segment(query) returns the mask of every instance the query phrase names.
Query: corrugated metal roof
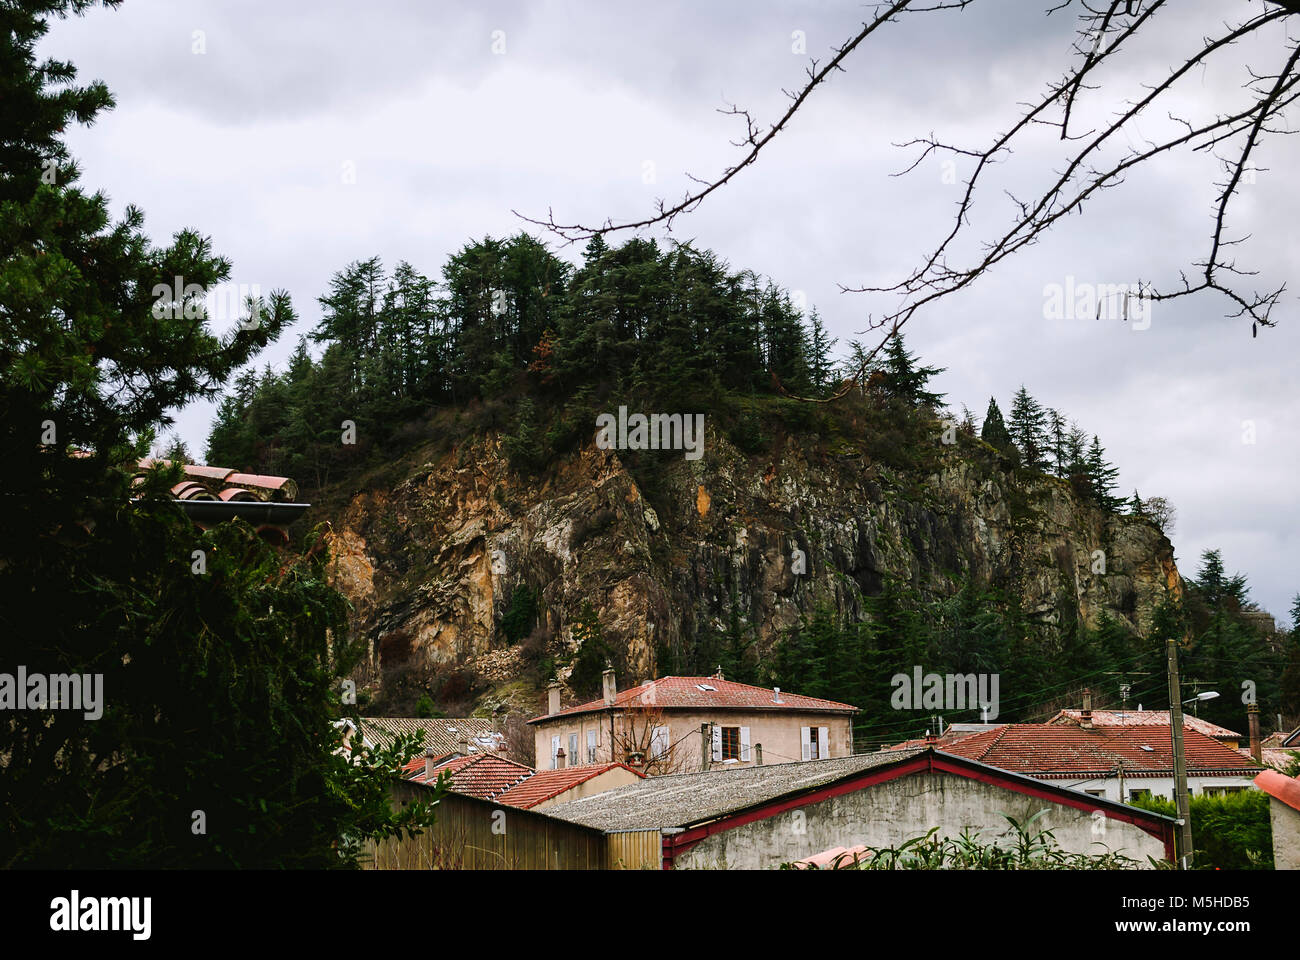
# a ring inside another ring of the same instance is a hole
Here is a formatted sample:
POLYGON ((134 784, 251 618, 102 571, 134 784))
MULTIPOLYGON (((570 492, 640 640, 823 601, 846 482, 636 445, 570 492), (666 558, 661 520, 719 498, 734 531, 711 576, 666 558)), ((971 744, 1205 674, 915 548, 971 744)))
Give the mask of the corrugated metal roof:
POLYGON ((554 816, 607 831, 685 827, 795 792, 830 783, 874 767, 895 763, 922 751, 863 754, 844 758, 728 769, 653 777, 586 798, 576 799, 546 811, 554 816))

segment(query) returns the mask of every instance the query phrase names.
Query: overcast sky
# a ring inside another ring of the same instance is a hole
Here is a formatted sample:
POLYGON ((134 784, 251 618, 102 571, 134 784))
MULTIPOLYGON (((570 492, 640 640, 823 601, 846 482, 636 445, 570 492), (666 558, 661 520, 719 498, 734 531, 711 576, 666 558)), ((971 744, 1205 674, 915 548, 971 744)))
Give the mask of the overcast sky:
MULTIPOLYGON (((134 202, 160 244, 182 227, 197 228, 233 263, 232 283, 291 292, 303 332, 315 324, 328 277, 351 261, 378 254, 389 266, 404 258, 434 277, 447 256, 473 237, 509 235, 523 226, 511 211, 585 222, 644 216, 657 196, 675 199, 691 185, 685 174, 710 177, 735 160, 736 121, 715 111, 728 102, 747 107, 764 126, 776 119, 809 63, 855 33, 868 9, 850 2, 483 2, 253 2, 249 0, 127 0, 123 7, 54 25, 40 52, 77 63, 82 80, 103 79, 118 98, 117 108, 69 137, 86 185, 106 190, 116 211, 134 202)), ((909 343, 927 362, 945 367, 938 388, 982 417, 991 394, 1006 409, 1018 385, 1098 434, 1120 472, 1121 493, 1168 497, 1179 510, 1174 545, 1183 575, 1195 575, 1201 550, 1221 547, 1227 567, 1248 574, 1253 598, 1282 621, 1300 583, 1296 476, 1300 407, 1295 385, 1300 204, 1292 176, 1300 141, 1273 137, 1256 158, 1260 171, 1233 208, 1231 234, 1253 236, 1236 251, 1240 267, 1260 270, 1260 287, 1292 286, 1258 340, 1211 295, 1155 305, 1148 330, 1117 320, 1045 318, 1045 289, 1051 284, 1154 282, 1167 289, 1207 251, 1217 170, 1212 157, 1179 155, 1141 170, 1023 254, 906 326, 909 343)), ((936 158, 904 178, 889 177, 915 157, 891 144, 930 134, 976 147, 1006 127, 1065 65, 1075 22, 1032 3, 998 1, 895 23, 861 46, 755 165, 675 227, 674 236, 715 250, 737 268, 753 268, 808 298, 844 346, 893 300, 839 293, 839 286, 896 282, 947 231, 960 188, 936 158)), ((1091 125, 1144 81, 1164 79, 1173 57, 1235 10, 1259 9, 1258 0, 1196 1, 1163 15, 1149 43, 1109 72, 1078 116, 1091 125)), ((1167 109, 1186 117, 1237 102, 1247 61, 1261 71, 1277 67, 1286 37, 1276 31, 1238 49, 1222 67, 1198 71, 1167 109)), ((972 241, 984 240, 1007 216, 1003 186, 1026 193, 1060 165, 1060 144, 1043 135, 1010 158, 977 209, 972 241)), ((200 458, 213 410, 205 403, 178 412, 178 432, 200 458)), ((296 329, 261 358, 279 364, 293 347, 296 329)), ((1139 136, 1159 133, 1164 110, 1140 122, 1139 136)))

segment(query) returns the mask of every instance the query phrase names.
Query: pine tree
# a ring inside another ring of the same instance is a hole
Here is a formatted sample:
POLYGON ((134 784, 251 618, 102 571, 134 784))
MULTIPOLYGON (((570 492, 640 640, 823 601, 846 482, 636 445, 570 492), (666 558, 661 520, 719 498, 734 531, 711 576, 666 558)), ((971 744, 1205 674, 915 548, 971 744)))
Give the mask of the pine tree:
POLYGON ((1093 497, 1096 502, 1105 509, 1114 510, 1119 504, 1113 495, 1119 471, 1107 462, 1098 437, 1094 435, 1086 457, 1087 472, 1093 497))
POLYGON ((813 387, 820 394, 832 385, 831 380, 834 363, 830 355, 838 339, 830 338, 818 313, 814 307, 811 314, 808 346, 810 374, 813 387))
POLYGON ((0 541, 0 633, 45 673, 101 675, 104 713, 91 721, 80 710, 10 710, 1 726, 0 863, 12 868, 355 867, 361 850, 343 846, 415 823, 412 813, 392 811, 385 776, 416 751, 415 741, 365 757, 342 757, 332 723, 340 717, 338 685, 364 652, 347 637, 347 603, 325 580, 324 552, 276 552, 246 524, 221 523, 201 532, 176 506, 169 489, 182 478, 179 466, 148 471, 142 484, 132 484, 134 466, 158 428, 172 425, 170 411, 213 394, 284 330, 292 315, 287 294, 271 293, 257 326, 218 337, 209 331, 199 292, 228 279, 230 267, 196 231, 182 230, 166 248, 153 245, 134 206, 114 221, 105 194, 83 189, 60 134, 72 123, 88 124, 113 101, 102 84, 79 86, 71 64, 35 59, 50 18, 85 12, 85 0, 28 0, 4 4, 0 19, 3 107, 0 111, 0 280, 6 336, 0 339, 0 436, 8 461, 0 480, 5 526, 0 541), (196 837, 177 799, 207 815, 213 834, 196 837), (203 576, 193 568, 195 550, 206 559, 203 576))
POLYGON ((934 393, 925 388, 928 381, 946 369, 928 366, 917 366, 916 356, 907 350, 902 333, 896 331, 887 339, 884 360, 880 368, 882 386, 887 394, 915 406, 942 407, 943 394, 934 393))
POLYGON ((1049 408, 1047 412, 1047 437, 1048 449, 1051 455, 1053 471, 1056 476, 1063 478, 1068 477, 1068 456, 1066 423, 1065 419, 1057 410, 1049 408))
POLYGON ((1012 446, 1012 438, 1006 427, 1002 414, 995 399, 991 397, 980 434, 982 440, 999 450, 1005 452, 1012 446))
POLYGON ((1300 722, 1300 592, 1294 597, 1290 612, 1291 628, 1285 645, 1286 663, 1280 681, 1280 710, 1289 718, 1292 725, 1300 722))
POLYGON ((1028 393, 1023 383, 1013 398, 1008 432, 1021 453, 1022 466, 1034 470, 1045 469, 1047 463, 1045 455, 1048 446, 1045 411, 1028 393))

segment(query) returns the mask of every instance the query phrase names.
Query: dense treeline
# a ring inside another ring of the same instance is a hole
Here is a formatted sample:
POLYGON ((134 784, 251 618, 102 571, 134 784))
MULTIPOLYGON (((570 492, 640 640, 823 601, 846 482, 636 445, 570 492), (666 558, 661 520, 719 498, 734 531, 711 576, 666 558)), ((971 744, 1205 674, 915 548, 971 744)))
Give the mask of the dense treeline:
MULTIPOLYGON (((390 454, 432 409, 478 410, 476 424, 501 429, 514 466, 534 471, 590 433, 595 414, 617 403, 645 401, 665 410, 706 409, 745 453, 764 445, 764 426, 733 403, 737 397, 771 396, 781 390, 800 396, 822 396, 861 367, 868 348, 856 341, 841 360, 815 309, 805 317, 788 292, 748 270, 735 271, 715 255, 684 244, 662 247, 653 240, 634 239, 614 249, 595 237, 576 268, 524 233, 509 239, 473 241, 447 260, 437 283, 404 261, 388 272, 376 257, 351 264, 334 276, 321 302, 322 320, 299 343, 284 372, 245 370, 227 391, 208 441, 207 462, 293 476, 310 489, 326 485, 340 466, 390 454), (308 340, 324 348, 314 360, 308 340)), ((1014 399, 1008 424, 992 399, 980 436, 1028 470, 1054 472, 1110 510, 1121 505, 1112 495, 1116 474, 1097 439, 1033 400, 1023 387, 1014 399)), ((941 368, 922 365, 896 335, 871 364, 860 392, 897 423, 915 410, 932 419, 944 410, 943 396, 928 387, 941 368)), ((809 427, 814 417, 806 410, 786 413, 791 426, 809 427)), ((894 448, 917 441, 905 423, 894 448)), ((960 429, 975 437, 977 425, 967 410, 960 429)))
POLYGON ((787 293, 749 271, 735 272, 711 253, 636 239, 614 250, 593 239, 577 269, 523 233, 511 239, 472 242, 447 261, 438 284, 403 262, 387 274, 377 258, 353 263, 333 278, 311 339, 325 348, 315 361, 304 337, 283 373, 244 371, 224 398, 208 443, 208 461, 291 475, 316 486, 328 482, 332 468, 361 452, 388 444, 404 424, 441 405, 460 407, 507 401, 512 454, 521 466, 536 468, 591 427, 576 418, 592 403, 610 396, 702 405, 725 392, 770 392, 774 375, 792 392, 826 391, 834 376, 830 341, 815 312, 807 323, 787 293), (356 444, 341 443, 344 420, 355 423, 356 444))
MULTIPOLYGON (((1097 707, 1122 708, 1121 684, 1127 685, 1129 708, 1167 709, 1166 640, 1185 639, 1180 665, 1185 700, 1211 690, 1220 696, 1195 705, 1197 716, 1245 734, 1247 690, 1260 706, 1263 730, 1274 730, 1280 712, 1287 727, 1300 721, 1300 630, 1280 634, 1274 643, 1241 614, 1253 611, 1244 577, 1225 575, 1219 551, 1206 551, 1197 578, 1187 581, 1184 601, 1158 609, 1152 631, 1144 638, 1105 614, 1093 628, 1071 619, 1074 604, 1063 597, 1061 641, 1055 648, 1029 643, 1036 629, 1012 598, 995 590, 979 591, 968 583, 951 598, 926 602, 913 588, 889 581, 880 595, 866 601, 868 620, 843 622, 821 609, 790 631, 769 661, 759 664, 739 631, 705 644, 704 656, 723 666, 727 676, 853 704, 862 710, 854 725, 859 749, 923 735, 941 714, 946 723, 979 721, 979 710, 902 712, 892 707, 890 677, 922 667, 925 673, 999 675, 1000 722, 1042 721, 1060 708, 1080 706, 1082 687, 1091 687, 1097 707)), ((1291 618, 1300 616, 1299 596, 1291 618)))

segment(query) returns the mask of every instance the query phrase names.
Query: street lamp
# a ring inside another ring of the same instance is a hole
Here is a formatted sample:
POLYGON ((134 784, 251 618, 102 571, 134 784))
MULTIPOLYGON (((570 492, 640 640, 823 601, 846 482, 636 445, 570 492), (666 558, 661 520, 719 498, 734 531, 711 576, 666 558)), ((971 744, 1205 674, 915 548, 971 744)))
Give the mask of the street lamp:
MULTIPOLYGON (((1196 696, 1187 700, 1183 701, 1183 705, 1199 703, 1201 701, 1211 700, 1219 697, 1221 695, 1216 691, 1206 691, 1196 695, 1196 696)), ((1199 716, 1199 714, 1194 706, 1194 715, 1199 716)))

